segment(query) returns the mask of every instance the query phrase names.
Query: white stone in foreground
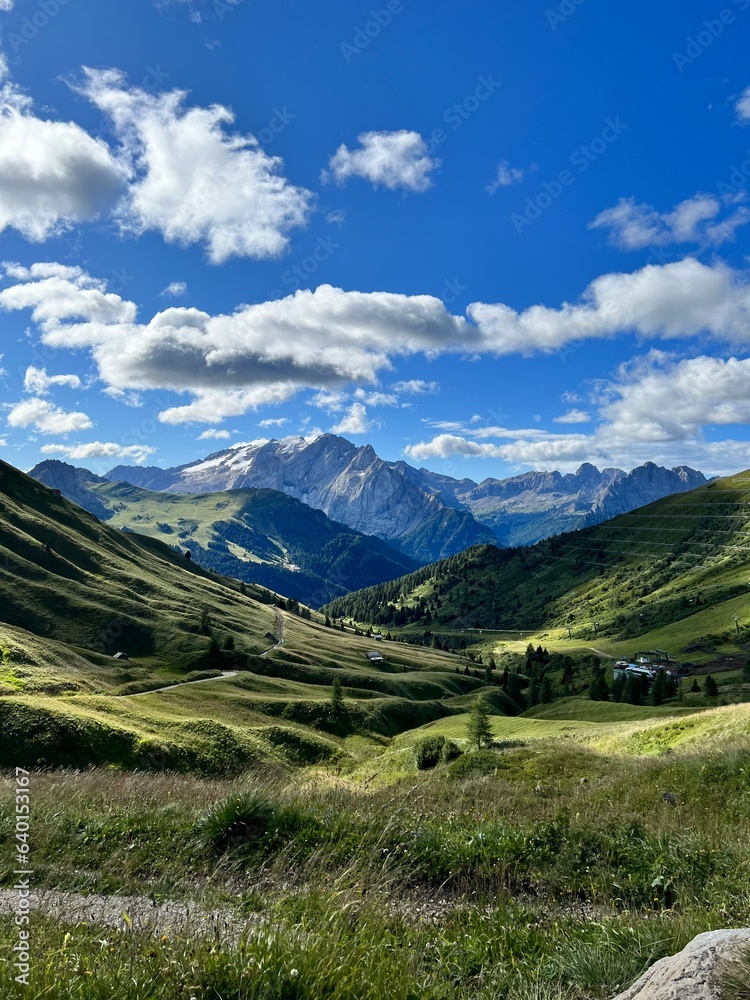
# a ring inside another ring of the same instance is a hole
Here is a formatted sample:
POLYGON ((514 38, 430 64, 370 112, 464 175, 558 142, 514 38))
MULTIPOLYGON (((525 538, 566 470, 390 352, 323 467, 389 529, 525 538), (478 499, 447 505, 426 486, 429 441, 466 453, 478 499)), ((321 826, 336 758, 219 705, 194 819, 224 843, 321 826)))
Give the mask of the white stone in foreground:
POLYGON ((660 960, 650 969, 628 990, 618 996, 615 1000, 721 1000, 715 981, 715 972, 720 962, 731 957, 742 944, 750 944, 750 929, 738 930, 723 930, 705 933, 698 936, 679 954, 660 960))

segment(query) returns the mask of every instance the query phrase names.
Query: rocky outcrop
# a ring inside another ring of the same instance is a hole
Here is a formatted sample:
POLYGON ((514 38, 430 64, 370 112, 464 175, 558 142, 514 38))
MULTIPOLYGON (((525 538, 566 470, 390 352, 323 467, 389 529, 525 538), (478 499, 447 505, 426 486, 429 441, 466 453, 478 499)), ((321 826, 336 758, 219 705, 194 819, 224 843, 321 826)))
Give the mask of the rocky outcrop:
POLYGON ((459 480, 400 462, 385 462, 370 445, 359 447, 336 435, 324 434, 312 442, 302 438, 252 442, 232 447, 190 464, 171 469, 118 466, 106 475, 111 481, 123 480, 150 490, 195 493, 250 487, 276 489, 326 513, 329 517, 366 534, 375 535, 423 563, 455 554, 475 544, 529 545, 549 536, 595 524, 666 496, 705 484, 705 476, 685 467, 668 470, 649 463, 628 473, 614 467, 601 470, 586 462, 574 473, 532 472, 502 480, 490 478, 478 484, 469 479, 459 480))
POLYGON ((332 519, 364 533, 381 538, 421 562, 426 563, 457 553, 472 545, 494 543, 496 539, 492 531, 474 518, 470 511, 456 503, 448 507, 439 496, 423 489, 400 471, 397 463, 388 463, 380 459, 370 445, 359 448, 336 435, 322 435, 313 442, 298 438, 248 443, 215 454, 199 462, 169 470, 117 467, 107 474, 107 479, 128 481, 148 489, 180 493, 200 493, 243 488, 268 488, 283 492, 325 513, 332 519))
POLYGON ((743 945, 750 945, 750 930, 720 930, 699 935, 679 954, 660 960, 628 990, 618 996, 615 1000, 721 1000, 717 979, 717 974, 723 962, 732 958, 743 945))

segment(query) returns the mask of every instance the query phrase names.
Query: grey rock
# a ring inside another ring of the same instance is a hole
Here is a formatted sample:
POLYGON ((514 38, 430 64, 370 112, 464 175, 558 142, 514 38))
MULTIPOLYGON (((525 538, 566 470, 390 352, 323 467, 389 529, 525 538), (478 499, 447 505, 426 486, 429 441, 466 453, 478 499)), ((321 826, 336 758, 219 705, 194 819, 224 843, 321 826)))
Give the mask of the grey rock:
POLYGON ((722 962, 732 958, 741 946, 750 944, 750 929, 737 930, 723 930, 705 933, 697 937, 679 954, 661 960, 653 966, 629 989, 614 1000, 720 1000, 716 974, 722 962))
POLYGON ((701 473, 683 466, 670 470, 648 463, 628 473, 614 467, 601 470, 586 462, 574 473, 532 472, 502 480, 490 478, 478 484, 469 479, 456 479, 403 463, 381 460, 370 445, 359 447, 336 435, 324 434, 312 442, 302 438, 249 442, 211 455, 199 461, 171 469, 118 466, 107 473, 107 480, 122 480, 150 490, 184 493, 200 493, 250 487, 276 489, 324 512, 333 519, 362 532, 383 539, 419 561, 427 563, 478 544, 529 545, 552 535, 593 525, 672 494, 696 488, 707 481, 701 473))

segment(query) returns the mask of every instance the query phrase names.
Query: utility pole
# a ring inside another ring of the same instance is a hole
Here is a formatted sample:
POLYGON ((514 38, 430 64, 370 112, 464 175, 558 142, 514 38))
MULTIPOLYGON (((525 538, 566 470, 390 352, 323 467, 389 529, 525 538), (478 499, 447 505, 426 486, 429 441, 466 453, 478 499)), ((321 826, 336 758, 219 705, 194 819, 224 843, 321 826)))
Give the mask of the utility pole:
POLYGON ((740 633, 739 619, 737 616, 733 616, 733 620, 734 620, 738 636, 740 633))

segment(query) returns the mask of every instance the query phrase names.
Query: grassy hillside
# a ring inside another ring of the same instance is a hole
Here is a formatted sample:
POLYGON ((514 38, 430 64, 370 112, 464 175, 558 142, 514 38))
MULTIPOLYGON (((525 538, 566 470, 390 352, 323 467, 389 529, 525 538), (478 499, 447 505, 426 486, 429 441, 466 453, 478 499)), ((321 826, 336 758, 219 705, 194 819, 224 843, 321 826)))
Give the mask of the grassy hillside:
POLYGON ((744 473, 677 496, 673 496, 596 527, 560 536, 527 548, 500 550, 490 547, 475 548, 395 581, 336 600, 326 610, 332 615, 421 635, 428 632, 479 637, 476 630, 496 630, 485 638, 528 640, 543 633, 548 640, 569 640, 580 647, 583 640, 619 654, 638 648, 664 648, 687 659, 699 659, 742 644, 750 634, 746 609, 750 555, 746 542, 750 515, 750 473, 744 473))
POLYGON ((36 467, 31 474, 50 487, 59 487, 66 496, 115 528, 161 540, 172 547, 189 551, 201 566, 248 583, 261 585, 315 607, 349 591, 398 577, 416 568, 418 563, 379 540, 332 521, 324 514, 280 492, 268 489, 246 489, 194 495, 153 492, 124 482, 112 482, 59 462, 47 461, 36 467))
POLYGON ((13 763, 20 754, 35 764, 115 763, 128 767, 165 767, 209 771, 238 770, 252 762, 272 758, 297 763, 349 755, 348 742, 359 734, 371 742, 461 709, 450 701, 482 688, 481 680, 456 674, 456 657, 389 642, 383 665, 370 665, 365 655, 374 641, 290 613, 266 591, 209 573, 158 540, 115 530, 8 465, 0 466, 0 762, 13 763), (344 712, 330 711, 334 678, 343 686, 344 712), (128 661, 112 659, 119 651, 129 654, 128 661), (148 693, 167 685, 179 685, 162 692, 148 693))

